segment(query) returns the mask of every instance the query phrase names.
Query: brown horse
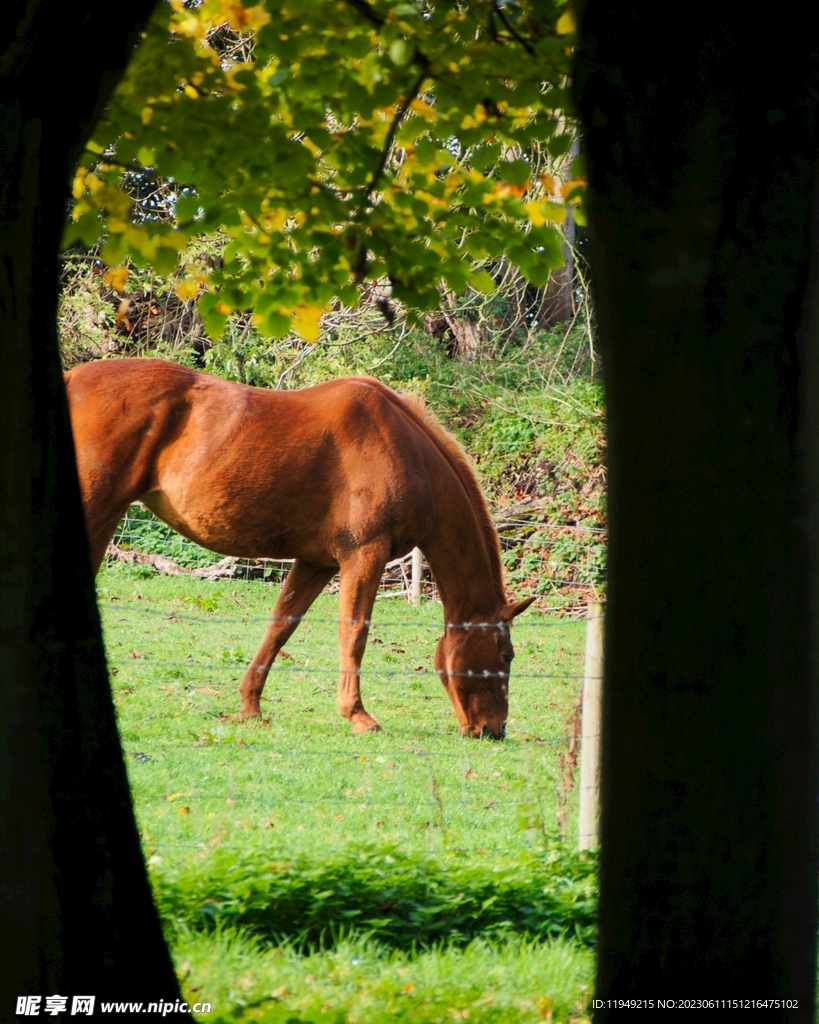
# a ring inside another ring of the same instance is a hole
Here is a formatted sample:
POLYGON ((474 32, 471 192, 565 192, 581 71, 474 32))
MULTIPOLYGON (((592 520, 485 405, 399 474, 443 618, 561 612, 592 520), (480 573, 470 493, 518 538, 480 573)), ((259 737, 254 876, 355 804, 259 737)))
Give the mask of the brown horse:
POLYGON ((446 630, 436 649, 435 668, 451 700, 463 734, 503 737, 508 710, 508 674, 513 655, 508 623, 533 601, 506 602, 497 535, 475 476, 462 447, 425 411, 422 401, 399 395, 372 378, 351 377, 296 391, 272 391, 232 383, 154 358, 93 361, 67 373, 67 389, 93 572, 98 570, 118 523, 131 502, 139 500, 179 533, 217 553, 246 558, 295 558, 258 651, 240 683, 241 718, 260 715, 260 696, 273 661, 323 587, 340 569, 339 634, 341 665, 337 707, 357 732, 380 728, 361 703, 359 677, 373 605, 385 563, 419 546, 427 557, 443 602, 446 630))

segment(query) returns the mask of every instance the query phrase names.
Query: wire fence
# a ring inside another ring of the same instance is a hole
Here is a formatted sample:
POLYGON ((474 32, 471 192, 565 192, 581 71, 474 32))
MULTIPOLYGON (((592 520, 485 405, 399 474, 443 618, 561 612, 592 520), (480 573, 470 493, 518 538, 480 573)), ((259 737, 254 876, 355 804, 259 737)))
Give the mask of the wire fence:
MULTIPOLYGON (((469 739, 457 742, 402 736, 402 744, 383 744, 365 753, 315 737, 298 745, 273 735, 283 716, 294 722, 316 714, 318 696, 335 722, 333 678, 339 675, 338 663, 288 655, 270 665, 266 707, 277 712, 248 734, 234 716, 235 707, 217 707, 224 697, 239 703, 223 685, 246 671, 250 658, 230 649, 212 654, 198 647, 184 657, 137 651, 119 653, 109 661, 113 675, 134 680, 158 676, 172 680, 191 710, 202 710, 211 724, 185 723, 188 739, 139 747, 125 743, 134 765, 173 764, 173 780, 143 777, 138 788, 139 804, 150 815, 176 808, 180 817, 171 834, 161 838, 145 835, 150 857, 174 850, 204 853, 215 848, 240 851, 247 847, 246 832, 280 828, 285 821, 318 822, 324 830, 336 820, 356 836, 428 834, 430 854, 446 848, 512 856, 537 844, 555 824, 564 837, 576 831, 568 816, 578 795, 581 748, 581 695, 587 672, 522 664, 511 671, 513 694, 525 686, 532 692, 558 687, 571 697, 560 727, 539 735, 534 722, 519 722, 511 732, 518 740, 515 771, 527 776, 515 794, 487 783, 478 792, 472 782, 505 759, 503 745, 469 739), (381 797, 376 776, 384 770, 403 774, 408 781, 381 797), (208 835, 192 826, 196 818, 225 820, 230 834, 208 835), (480 820, 485 834, 468 841, 468 818, 480 820), (425 781, 418 782, 419 764, 425 764, 425 781), (349 780, 350 767, 356 767, 359 779, 349 780), (205 786, 200 775, 207 769, 209 777, 205 786), (297 708, 284 702, 300 700, 297 708)), ((404 664, 361 668, 360 675, 374 681, 364 700, 381 717, 407 716, 399 701, 408 684, 429 685, 436 672, 423 648, 436 641, 443 629, 498 629, 498 623, 445 623, 427 609, 426 618, 408 607, 405 617, 384 622, 377 610, 370 621, 369 650, 389 651, 404 664), (414 640, 401 639, 413 630, 414 640)), ((135 632, 147 625, 199 636, 256 626, 256 643, 272 617, 237 608, 227 615, 215 607, 204 615, 169 606, 170 602, 118 598, 106 602, 106 617, 135 632)), ((565 610, 557 608, 515 621, 514 636, 531 643, 568 624, 565 610)), ((340 619, 316 613, 286 618, 334 636, 340 619)), ((596 736, 587 730, 582 744, 596 743, 596 736)), ((439 710, 451 717, 452 710, 444 699, 439 710)), ((405 597, 409 589, 402 580, 396 586, 405 597)))
MULTIPOLYGON (((582 616, 588 601, 599 600, 605 588, 605 529, 579 524, 548 524, 536 507, 525 514, 515 514, 513 508, 496 517, 495 523, 500 539, 507 584, 515 592, 540 594, 557 608, 582 616)), ((247 559, 217 556, 177 533, 140 503, 133 503, 123 518, 107 551, 105 564, 126 563, 144 567, 146 572, 183 573, 206 580, 228 579, 238 582, 260 581, 281 584, 292 566, 292 559, 247 559)), ((386 564, 379 591, 379 599, 412 597, 412 552, 386 564)), ((420 588, 425 597, 438 600, 437 587, 427 564, 423 561, 420 588)), ((329 592, 338 592, 339 580, 337 575, 327 586, 329 592)))

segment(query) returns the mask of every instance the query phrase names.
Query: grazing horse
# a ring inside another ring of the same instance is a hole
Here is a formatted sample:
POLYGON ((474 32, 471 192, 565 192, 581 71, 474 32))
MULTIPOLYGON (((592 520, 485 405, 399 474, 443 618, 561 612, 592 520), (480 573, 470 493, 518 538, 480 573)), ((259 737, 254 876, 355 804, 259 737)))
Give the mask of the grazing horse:
POLYGON ((96 574, 117 526, 130 503, 139 500, 180 534, 217 553, 245 558, 294 558, 260 647, 240 683, 241 718, 259 716, 261 692, 274 659, 324 586, 340 569, 338 709, 358 733, 380 729, 361 702, 359 679, 371 613, 385 564, 419 546, 427 557, 443 603, 446 628, 435 653, 435 668, 447 692, 464 735, 503 737, 508 710, 508 675, 513 653, 508 624, 535 599, 507 603, 497 536, 476 477, 462 448, 425 409, 422 400, 397 394, 374 378, 350 377, 295 391, 276 391, 235 384, 160 359, 134 358, 89 362, 65 376, 92 567, 96 574))

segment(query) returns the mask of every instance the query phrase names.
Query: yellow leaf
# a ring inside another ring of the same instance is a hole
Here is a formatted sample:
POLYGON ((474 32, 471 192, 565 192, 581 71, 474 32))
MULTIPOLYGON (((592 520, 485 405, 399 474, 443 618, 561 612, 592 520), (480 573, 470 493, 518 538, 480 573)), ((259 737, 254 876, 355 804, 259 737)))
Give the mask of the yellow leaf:
POLYGON ((541 227, 547 222, 542 208, 543 204, 539 201, 534 201, 525 204, 525 207, 529 221, 536 227, 541 227))
POLYGON ((178 810, 178 813, 182 815, 190 813, 190 806, 180 806, 178 810))
POLYGON ((191 278, 186 278, 176 282, 174 288, 176 296, 183 301, 189 299, 196 297, 199 291, 199 285, 197 281, 191 278))
POLYGON ((436 112, 435 108, 425 101, 418 98, 414 98, 409 105, 409 108, 425 117, 428 120, 433 120, 436 116, 436 112))
POLYGON ((175 800, 181 797, 190 796, 190 791, 182 791, 166 796, 166 800, 171 801, 175 800))
POLYGON ((225 302, 220 300, 214 307, 215 311, 223 315, 229 315, 233 313, 233 308, 225 302))
POLYGON ((189 84, 185 84, 183 91, 190 98, 195 99, 199 97, 199 93, 193 86, 189 84))
POLYGON ((119 304, 114 325, 119 326, 124 321, 126 321, 128 311, 130 307, 130 298, 125 298, 119 304))
POLYGON ((261 6, 245 9, 246 24, 248 29, 256 31, 271 21, 271 16, 265 8, 261 6))
POLYGON ((576 32, 578 27, 574 12, 570 9, 567 9, 558 20, 556 26, 556 30, 558 34, 567 34, 576 32))
POLYGON ((275 232, 279 230, 287 219, 288 215, 287 211, 281 208, 263 211, 261 215, 261 222, 267 232, 275 232))
POLYGON ((555 203, 540 201, 533 201, 528 203, 524 204, 528 218, 535 227, 542 227, 546 222, 561 223, 565 220, 566 212, 565 206, 555 203))
POLYGON ((128 268, 124 263, 106 272, 104 276, 104 283, 112 287, 117 293, 121 294, 124 292, 128 273, 128 268))
POLYGON ((81 168, 78 169, 72 185, 72 194, 75 199, 80 199, 84 191, 84 183, 87 172, 87 168, 81 168))
POLYGON ((293 330, 307 342, 314 342, 318 339, 320 331, 320 319, 324 309, 320 307, 298 304, 291 315, 293 330))
POLYGON ((581 178, 577 178, 571 180, 563 185, 560 191, 569 203, 577 204, 581 202, 586 185, 585 179, 581 178))
POLYGON ((141 112, 140 117, 141 122, 145 127, 149 124, 152 118, 153 114, 153 107, 149 106, 145 106, 141 112))
POLYGON ((234 0, 222 0, 221 9, 221 14, 227 21, 231 29, 237 31, 256 30, 269 22, 271 15, 262 7, 246 8, 234 0))

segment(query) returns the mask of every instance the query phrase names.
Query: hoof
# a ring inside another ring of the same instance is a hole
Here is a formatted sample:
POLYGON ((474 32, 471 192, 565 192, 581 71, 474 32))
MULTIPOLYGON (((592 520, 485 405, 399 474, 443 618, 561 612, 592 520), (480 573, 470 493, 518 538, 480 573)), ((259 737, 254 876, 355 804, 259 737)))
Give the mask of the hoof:
POLYGON ((357 721, 353 723, 352 731, 356 734, 361 733, 376 733, 382 731, 382 728, 373 718, 366 721, 357 721))
POLYGON ((261 714, 260 710, 254 711, 243 711, 234 716, 229 716, 229 720, 234 720, 238 722, 252 720, 261 718, 261 714))

